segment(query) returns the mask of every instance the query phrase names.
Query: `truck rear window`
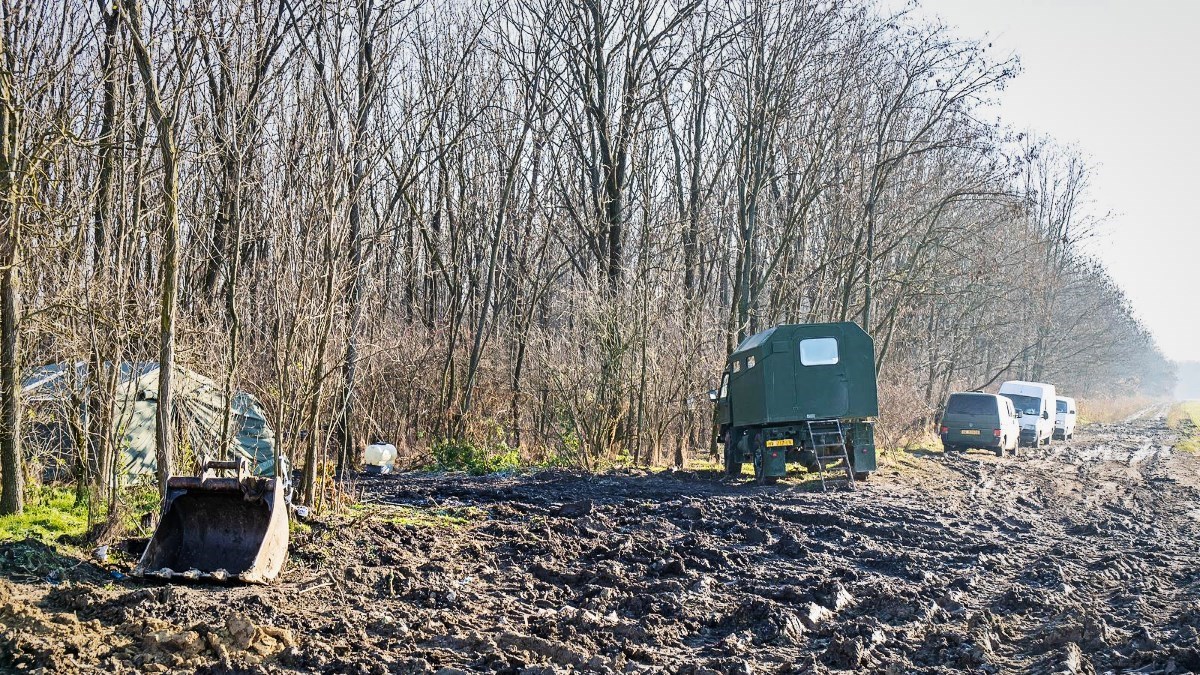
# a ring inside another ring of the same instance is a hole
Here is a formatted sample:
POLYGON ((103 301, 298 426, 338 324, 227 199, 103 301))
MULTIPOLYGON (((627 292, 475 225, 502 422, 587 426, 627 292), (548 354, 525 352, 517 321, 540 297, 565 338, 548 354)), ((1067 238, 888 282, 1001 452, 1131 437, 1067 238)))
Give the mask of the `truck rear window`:
POLYGON ((965 414, 996 414, 998 409, 995 399, 989 396, 981 396, 954 394, 949 399, 946 408, 946 413, 965 414))
POLYGON ((837 338, 829 337, 823 338, 802 339, 799 346, 801 363, 805 366, 826 365, 838 364, 839 359, 837 338))

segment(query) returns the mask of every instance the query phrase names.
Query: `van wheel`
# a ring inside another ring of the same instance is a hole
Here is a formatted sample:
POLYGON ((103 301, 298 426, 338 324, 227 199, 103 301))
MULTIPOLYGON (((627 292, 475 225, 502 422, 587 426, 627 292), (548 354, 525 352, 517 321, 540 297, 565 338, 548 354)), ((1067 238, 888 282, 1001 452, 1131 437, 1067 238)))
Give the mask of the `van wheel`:
POLYGON ((995 449, 994 451, 997 457, 1004 457, 1005 451, 1003 440, 1001 446, 995 449))

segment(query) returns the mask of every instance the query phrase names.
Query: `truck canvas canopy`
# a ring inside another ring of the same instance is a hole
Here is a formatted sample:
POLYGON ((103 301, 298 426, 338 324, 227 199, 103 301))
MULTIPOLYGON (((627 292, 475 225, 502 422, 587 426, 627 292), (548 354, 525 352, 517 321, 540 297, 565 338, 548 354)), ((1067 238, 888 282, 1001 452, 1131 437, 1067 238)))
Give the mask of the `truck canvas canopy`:
POLYGON ((812 419, 850 418, 872 418, 878 416, 878 405, 873 341, 856 323, 843 322, 815 324, 787 324, 774 327, 746 338, 729 357, 730 391, 735 402, 730 411, 733 425, 812 419))

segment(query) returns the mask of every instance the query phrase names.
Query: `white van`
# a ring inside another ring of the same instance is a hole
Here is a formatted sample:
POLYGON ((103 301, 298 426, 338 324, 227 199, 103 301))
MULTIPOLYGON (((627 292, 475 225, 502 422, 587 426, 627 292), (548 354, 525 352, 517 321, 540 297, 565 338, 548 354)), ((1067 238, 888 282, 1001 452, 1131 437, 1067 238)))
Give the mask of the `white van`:
POLYGON ((1070 397, 1056 397, 1056 410, 1054 436, 1066 440, 1070 440, 1073 436, 1077 420, 1077 409, 1075 400, 1070 397))
POLYGON ((1000 386, 999 394, 1007 397, 1011 400, 1020 415, 1021 441, 1030 445, 1037 446, 1043 443, 1049 443, 1054 433, 1056 401, 1056 393, 1054 385, 1036 382, 1016 381, 1006 381, 1000 386))

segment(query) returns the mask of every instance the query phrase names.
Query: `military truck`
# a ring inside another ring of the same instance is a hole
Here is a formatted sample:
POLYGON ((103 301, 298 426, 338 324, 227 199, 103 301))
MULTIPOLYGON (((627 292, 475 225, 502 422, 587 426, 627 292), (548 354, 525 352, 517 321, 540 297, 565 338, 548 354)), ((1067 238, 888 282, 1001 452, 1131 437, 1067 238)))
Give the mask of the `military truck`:
POLYGON ((770 483, 786 474, 786 462, 796 462, 819 474, 824 488, 827 468, 843 471, 848 484, 865 479, 876 467, 873 420, 879 415, 873 339, 854 322, 833 323, 780 325, 748 337, 729 355, 719 388, 709 393, 715 402, 718 439, 724 446, 724 468, 728 475, 741 475, 744 463, 752 462, 757 483, 770 483))

